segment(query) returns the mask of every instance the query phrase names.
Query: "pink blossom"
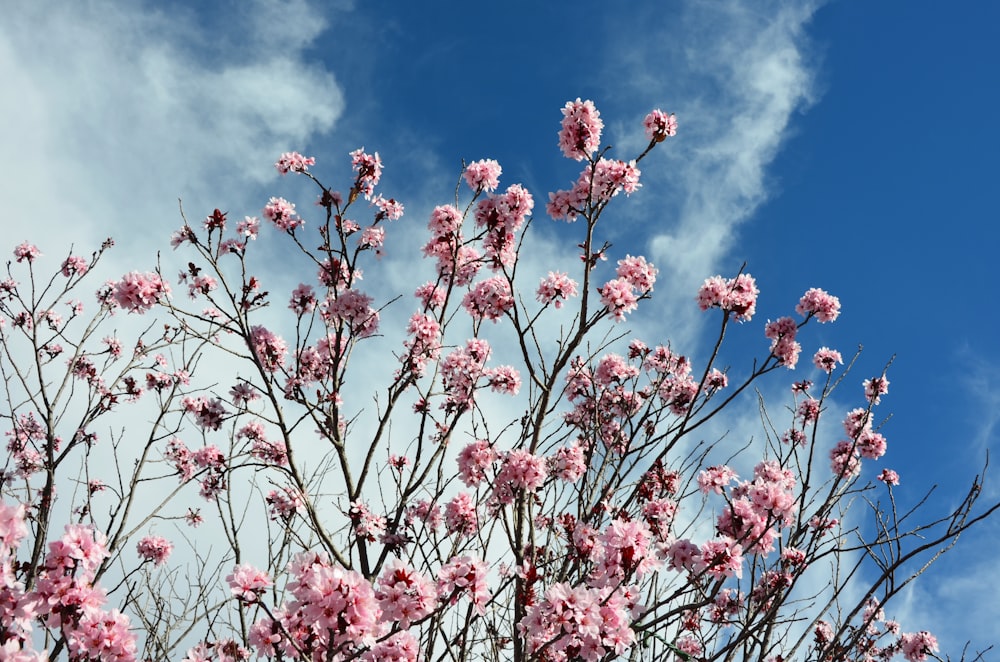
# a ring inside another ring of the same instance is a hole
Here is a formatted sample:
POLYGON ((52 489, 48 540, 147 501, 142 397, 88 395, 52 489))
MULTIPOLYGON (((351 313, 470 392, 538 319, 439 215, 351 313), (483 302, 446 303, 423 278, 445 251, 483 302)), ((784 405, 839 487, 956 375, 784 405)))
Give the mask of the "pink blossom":
POLYGON ((813 358, 814 365, 819 369, 829 374, 834 370, 837 364, 843 364, 843 360, 839 351, 830 349, 824 346, 819 349, 815 354, 813 358))
POLYGON ((884 468, 876 478, 887 485, 894 486, 899 485, 900 479, 898 473, 892 469, 884 468))
POLYGON ((421 301, 424 309, 431 310, 436 309, 443 305, 445 301, 447 293, 444 289, 435 285, 434 283, 429 282, 422 285, 415 290, 414 294, 416 298, 421 301))
POLYGON ((458 456, 459 477, 465 485, 473 488, 486 478, 485 472, 497 458, 497 454, 486 440, 478 440, 465 446, 458 456))
POLYGON ((488 159, 490 160, 480 160, 472 163, 467 166, 463 176, 467 184, 474 192, 485 191, 493 192, 499 185, 499 178, 502 172, 502 168, 496 160, 488 159))
POLYGON ((371 199, 374 192, 374 188, 379 182, 382 172, 382 164, 378 152, 371 154, 365 153, 363 146, 351 152, 352 166, 356 173, 355 189, 367 199, 371 199))
POLYGON ((862 457, 870 459, 877 459, 885 454, 887 447, 887 443, 883 435, 866 428, 858 435, 856 443, 856 448, 862 457))
POLYGON ((765 336, 772 340, 770 351, 780 364, 790 369, 794 368, 797 363, 801 349, 801 345, 795 341, 797 326, 793 319, 789 317, 783 317, 768 323, 765 327, 765 336))
POLYGON ((591 588, 583 586, 575 587, 567 583, 555 583, 547 589, 542 600, 530 606, 518 627, 526 638, 531 659, 542 659, 541 652, 544 646, 545 659, 594 661, 625 656, 636 640, 635 633, 630 627, 636 603, 628 588, 591 588))
POLYGON ((370 542, 374 542, 386 532, 387 521, 384 516, 377 515, 370 510, 366 503, 358 500, 351 503, 348 513, 352 523, 354 533, 361 539, 366 539, 370 542))
POLYGON ((926 631, 922 631, 915 633, 905 633, 900 636, 900 645, 905 658, 910 662, 922 662, 926 659, 928 655, 932 655, 939 650, 937 640, 933 635, 926 631))
POLYGON ((478 515, 475 501, 471 494, 463 491, 458 493, 455 497, 446 504, 444 514, 446 530, 450 533, 472 536, 478 531, 479 525, 478 515))
POLYGON ((461 595, 468 593, 477 612, 481 615, 485 615, 485 607, 490 595, 487 580, 487 566, 482 560, 469 556, 455 557, 450 559, 438 572, 437 587, 439 597, 454 604, 461 595))
POLYGON ((14 255, 18 263, 26 260, 30 263, 42 255, 37 246, 30 244, 26 241, 14 248, 14 255))
POLYGON ((512 503, 514 493, 520 491, 533 492, 541 487, 548 475, 548 468, 544 458, 533 454, 523 449, 517 449, 507 453, 503 458, 503 462, 494 482, 494 495, 502 505, 512 503))
POLYGON ((130 630, 130 622, 128 617, 117 610, 106 612, 98 610, 83 610, 83 615, 70 631, 68 642, 72 659, 88 660, 97 659, 107 662, 133 662, 136 658, 137 648, 135 636, 130 630))
POLYGON ((382 621, 389 623, 399 623, 400 628, 407 629, 412 622, 422 619, 433 611, 437 603, 437 588, 432 581, 403 562, 396 560, 387 564, 379 577, 378 586, 375 591, 375 597, 382 611, 382 621))
POLYGON ((635 256, 628 255, 623 259, 618 261, 618 265, 616 272, 619 278, 623 279, 640 292, 645 293, 652 291, 658 271, 652 264, 648 263, 643 256, 635 256))
POLYGON ((578 481, 586 472, 587 468, 583 449, 578 442, 574 442, 558 448, 551 460, 552 471, 560 480, 571 483, 578 481))
POLYGON ((831 464, 831 468, 835 476, 839 478, 850 478, 857 475, 860 471, 861 463, 857 452, 854 448, 854 443, 847 441, 839 441, 830 453, 831 464))
POLYGON ((466 341, 466 346, 457 348, 446 356, 439 364, 447 399, 442 407, 450 411, 456 409, 463 410, 471 405, 479 380, 482 376, 485 365, 491 354, 491 349, 488 342, 481 338, 474 338, 466 341))
POLYGON ((383 216, 391 221, 398 220, 404 213, 404 206, 393 198, 385 199, 382 195, 378 195, 372 200, 372 204, 380 210, 379 216, 383 216))
POLYGON ((702 545, 698 571, 703 570, 717 579, 734 576, 738 578, 742 576, 742 546, 730 538, 724 536, 718 539, 709 541, 702 545))
POLYGON ((296 513, 302 511, 305 507, 304 501, 300 493, 295 488, 287 487, 282 490, 271 490, 265 498, 265 500, 269 507, 269 516, 271 520, 280 520, 288 523, 296 513))
POLYGON ((727 280, 718 275, 706 280, 700 289, 697 298, 700 309, 704 311, 710 308, 716 307, 733 314, 734 319, 738 321, 749 321, 755 312, 756 300, 759 293, 754 278, 748 274, 740 274, 736 278, 727 280))
POLYGON ((626 314, 636 310, 638 306, 638 299, 631 284, 626 280, 619 278, 607 282, 600 288, 601 302, 617 323, 623 321, 626 314))
POLYGON ((378 311, 371 307, 372 297, 356 289, 346 289, 327 298, 322 306, 321 313, 325 321, 331 324, 338 323, 346 324, 354 337, 359 338, 370 337, 378 332, 380 315, 378 311))
POLYGON ((861 432, 871 428, 870 415, 866 409, 856 408, 847 413, 843 422, 845 432, 849 438, 856 439, 861 432))
POLYGON ((314 310, 316 306, 316 298, 313 289, 310 285, 300 283, 293 291, 289 303, 288 308, 300 316, 304 315, 314 310))
POLYGON ((659 109, 654 109, 645 118, 643 123, 648 137, 652 140, 659 142, 663 140, 667 137, 675 136, 677 131, 677 121, 674 114, 668 114, 659 109))
POLYGON ((304 173, 308 171, 308 166, 315 165, 315 158, 311 157, 305 157, 297 152, 286 152, 281 155, 275 165, 275 167, 280 174, 284 175, 290 172, 304 173))
POLYGON ((193 397, 187 396, 182 401, 182 406, 185 411, 192 414, 195 418, 196 423, 201 427, 208 430, 219 430, 223 420, 227 412, 219 399, 215 398, 211 400, 204 396, 193 397))
POLYGON ((259 226, 260 222, 258 218, 247 216, 237 224, 236 233, 240 236, 248 239, 255 240, 259 232, 259 226))
POLYGON ((28 531, 25 521, 25 505, 21 503, 9 506, 0 500, 0 559, 4 558, 7 554, 16 549, 28 531))
POLYGON ((582 182, 578 182, 577 186, 581 188, 587 185, 592 200, 605 203, 622 191, 628 195, 638 190, 641 186, 639 180, 641 173, 634 160, 627 162, 620 160, 601 158, 592 166, 587 166, 581 175, 582 182))
POLYGON ((465 296, 462 303, 467 312, 476 320, 484 319, 496 322, 514 306, 514 299, 510 285, 506 276, 498 275, 476 284, 465 296))
POLYGON ((275 372, 283 366, 287 352, 287 345, 282 338, 261 325, 254 325, 250 331, 250 343, 252 351, 264 370, 268 372, 275 372))
POLYGON ((174 546, 167 539, 157 536, 146 536, 139 541, 137 545, 137 550, 140 556, 146 561, 152 561, 157 566, 163 565, 171 553, 174 546))
POLYGON ((270 221, 280 230, 290 232, 304 225, 304 220, 298 217, 294 204, 289 202, 283 198, 273 196, 265 206, 262 213, 265 218, 270 221))
POLYGON ((578 161, 588 158, 591 154, 599 148, 603 123, 597 110, 592 101, 582 101, 578 98, 575 102, 568 102, 562 110, 563 118, 559 135, 559 146, 565 156, 578 161))
POLYGON ((112 294, 115 302, 120 306, 130 312, 144 313, 164 298, 169 296, 171 291, 169 285, 161 279, 158 274, 148 272, 144 274, 133 271, 123 276, 121 280, 113 283, 112 294))
POLYGON ((800 300, 796 307, 796 312, 805 317, 815 317, 819 322, 823 323, 835 321, 840 313, 840 303, 839 299, 818 288, 812 288, 807 291, 800 300))
POLYGON ((700 472, 698 478, 699 489, 705 494, 713 491, 717 494, 722 494, 725 487, 738 477, 735 471, 724 465, 716 465, 700 472))
POLYGON ((75 275, 83 275, 88 271, 89 267, 87 260, 81 257, 71 255, 64 260, 61 268, 61 272, 65 277, 69 278, 75 275))
POLYGON ((506 365, 492 368, 487 368, 483 370, 483 376, 487 379, 491 389, 494 392, 509 395, 517 395, 521 385, 521 380, 519 372, 512 366, 506 365))
POLYGON ((239 601, 249 603, 256 602, 272 583, 266 572, 260 570, 249 564, 243 564, 234 567, 233 572, 225 578, 230 587, 233 596, 239 601))
POLYGON ((870 379, 864 381, 865 397, 873 404, 879 404, 881 395, 887 394, 888 390, 889 380, 883 376, 870 379))
POLYGON ((563 300, 577 295, 577 283, 564 272, 550 272, 547 277, 541 279, 536 295, 537 300, 547 306, 551 302, 556 309, 563 307, 563 300))
POLYGON ((362 249, 378 249, 383 246, 385 237, 385 228, 374 226, 369 226, 363 230, 359 239, 358 247, 362 249))
POLYGON ((408 629, 396 633, 386 639, 380 640, 373 647, 361 655, 362 662, 417 662, 421 659, 420 650, 420 643, 408 629))

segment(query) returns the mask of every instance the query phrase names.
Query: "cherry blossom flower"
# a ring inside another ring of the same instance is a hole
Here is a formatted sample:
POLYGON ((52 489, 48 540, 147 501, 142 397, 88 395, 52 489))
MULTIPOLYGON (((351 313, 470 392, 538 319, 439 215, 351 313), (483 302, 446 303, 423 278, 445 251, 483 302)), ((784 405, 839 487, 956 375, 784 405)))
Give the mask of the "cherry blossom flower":
POLYGON ((139 541, 137 545, 137 550, 139 554, 144 560, 154 562, 154 565, 159 566, 166 562, 173 549, 173 545, 167 539, 157 536, 146 536, 139 541))
POLYGON ((886 485, 895 486, 899 485, 900 479, 898 473, 892 469, 884 468, 877 477, 878 480, 886 484, 886 485))
POLYGON ((249 564, 242 564, 234 567, 233 572, 225 578, 231 590, 232 595, 239 601, 249 603, 256 602, 259 598, 272 584, 271 580, 266 573, 249 564))
POLYGON ((42 255, 38 247, 27 242, 26 241, 14 248, 14 255, 16 259, 16 262, 20 263, 26 260, 31 263, 42 255))
POLYGON ((112 295, 116 304, 130 312, 145 313, 164 298, 169 296, 171 292, 169 285, 161 279, 157 273, 141 273, 133 271, 123 276, 121 280, 112 284, 112 295))
POLYGON ((835 321, 840 313, 840 302, 838 298, 827 293, 823 289, 813 288, 807 291, 800 300, 796 307, 796 312, 805 317, 815 317, 819 322, 823 323, 835 321))
POLYGON ((865 380, 863 384, 866 398, 873 404, 879 404, 881 395, 887 394, 888 390, 889 380, 883 376, 865 380))
POLYGON ((304 173, 308 171, 308 166, 315 165, 315 157, 305 157, 297 152, 286 152, 281 155, 275 165, 275 167, 280 174, 284 175, 290 172, 304 173))
POLYGON ((939 650, 937 640, 933 635, 926 631, 922 631, 915 633, 906 633, 900 636, 900 645, 904 656, 908 662, 922 662, 926 659, 928 655, 932 655, 939 650))
MULTIPOLYGON (((295 210, 295 205, 280 197, 272 197, 264 207, 262 213, 265 218, 274 224, 277 229, 289 232, 294 231, 295 229, 304 225, 304 221, 300 218, 295 210)), ((244 226, 244 233, 251 228, 244 226)))
POLYGON ((653 109, 644 119, 643 123, 646 131, 647 137, 657 142, 661 142, 667 137, 675 136, 677 131, 677 121, 674 114, 668 114, 659 109, 653 109))
POLYGON ((496 160, 488 159, 484 159, 472 163, 467 166, 463 175, 467 184, 474 192, 485 191, 494 191, 499 185, 499 178, 502 173, 502 168, 496 160))
POLYGON ((579 161, 587 158, 599 148, 603 123, 597 110, 592 101, 582 101, 578 98, 575 102, 567 102, 562 110, 563 118, 559 135, 559 147, 567 158, 579 161))
POLYGON ((829 374, 834 370, 837 364, 843 364, 843 360, 839 351, 830 349, 824 346, 819 349, 815 354, 813 358, 814 365, 819 369, 829 374))
POLYGON ((546 305, 551 304, 557 309, 562 308, 564 300, 577 295, 577 283, 564 272, 552 272, 550 271, 546 277, 541 279, 536 295, 537 300, 546 305))

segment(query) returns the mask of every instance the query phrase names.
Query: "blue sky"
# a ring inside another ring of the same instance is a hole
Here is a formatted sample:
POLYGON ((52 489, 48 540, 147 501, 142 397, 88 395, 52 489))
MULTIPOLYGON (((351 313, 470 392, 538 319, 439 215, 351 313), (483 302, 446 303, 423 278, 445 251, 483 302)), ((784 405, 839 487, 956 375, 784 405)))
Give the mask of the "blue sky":
MULTIPOLYGON (((0 74, 8 101, 0 111, 1 193, 8 207, 0 223, 9 248, 27 238, 58 254, 57 237, 84 247, 112 234, 126 249, 114 259, 128 269, 147 268, 178 222, 177 197, 196 219, 217 205, 238 214, 257 213, 267 196, 289 192, 270 167, 278 153, 296 148, 321 160, 317 171, 330 182, 347 171, 347 152, 361 145, 380 152, 386 164, 384 187, 407 205, 411 224, 423 228, 427 210, 451 197, 462 159, 497 158, 504 168, 504 183, 523 182, 535 195, 538 234, 550 247, 569 242, 566 227, 553 224, 541 210, 548 191, 569 186, 579 166, 562 158, 555 144, 561 105, 577 97, 594 99, 606 123, 605 141, 628 153, 642 142, 641 118, 654 106, 678 113, 679 137, 642 163, 644 188, 609 218, 608 237, 621 252, 644 253, 661 268, 656 311, 633 321, 652 343, 671 339, 696 351, 702 327, 691 300, 703 277, 734 273, 745 261, 762 289, 761 318, 787 315, 806 287, 823 287, 843 300, 841 321, 812 331, 807 346, 866 347, 855 381, 878 373, 891 356, 887 463, 902 473, 901 497, 914 498, 933 483, 942 485, 932 509, 950 506, 1000 439, 995 256, 1000 240, 994 194, 1000 138, 995 127, 1000 8, 996 3, 728 1, 724 2, 546 3, 427 3, 274 1, 166 3, 42 2, 7 10, 0 32, 0 74)), ((998 526, 990 523, 950 556, 912 597, 913 616, 954 646, 969 638, 983 645, 996 618, 1000 575, 990 567, 998 526), (966 613, 968 592, 978 594, 979 612, 966 613)), ((736 351, 764 347, 756 326, 736 339, 736 351)))

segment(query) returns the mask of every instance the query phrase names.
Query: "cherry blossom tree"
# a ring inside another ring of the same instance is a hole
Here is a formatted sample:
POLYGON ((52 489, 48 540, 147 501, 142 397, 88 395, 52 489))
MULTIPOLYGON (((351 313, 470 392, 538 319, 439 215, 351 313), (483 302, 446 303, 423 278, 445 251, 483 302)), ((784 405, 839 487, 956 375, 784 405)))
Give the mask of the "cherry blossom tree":
POLYGON ((0 658, 14 660, 268 660, 813 660, 942 659, 936 637, 892 620, 893 600, 966 530, 999 508, 980 504, 981 475, 955 509, 916 521, 921 504, 897 504, 893 489, 902 478, 881 462, 889 445, 877 408, 889 393, 887 367, 856 378, 860 359, 823 346, 808 349, 815 381, 790 379, 814 325, 836 322, 839 299, 815 287, 788 304, 788 315, 761 324, 756 316, 759 286, 748 272, 708 277, 690 301, 705 313, 708 351, 694 358, 665 339, 632 338, 627 321, 652 299, 659 269, 642 256, 616 252, 601 229, 605 211, 639 189, 642 160, 678 132, 676 117, 656 109, 645 118, 646 147, 626 161, 601 144, 603 121, 593 102, 576 99, 563 107, 558 148, 583 167, 570 188, 550 193, 542 215, 530 191, 516 183, 501 190, 502 166, 489 158, 465 165, 454 200, 432 209, 420 255, 432 268, 429 280, 387 297, 378 283, 380 258, 402 222, 403 204, 379 192, 382 159, 362 148, 349 153, 353 179, 344 193, 321 183, 314 158, 286 152, 275 163, 278 173, 310 179, 318 191, 317 211, 303 212, 283 197, 270 197, 259 214, 236 220, 217 208, 198 225, 185 220, 169 241, 183 266, 175 292, 161 264, 95 286, 90 280, 113 241, 87 256, 70 251, 57 268, 30 242, 16 246, 0 289, 1 372, 8 402, 2 413, 9 453, 0 478, 0 658), (530 223, 566 222, 580 258, 535 272, 523 255, 530 223), (760 406, 761 427, 712 436, 761 383, 788 385, 788 402, 760 406), (723 341, 732 334, 758 334, 760 352, 728 368, 723 341), (362 392, 375 360, 394 367, 375 392, 362 392), (265 262, 276 252, 296 286, 284 287, 265 262))

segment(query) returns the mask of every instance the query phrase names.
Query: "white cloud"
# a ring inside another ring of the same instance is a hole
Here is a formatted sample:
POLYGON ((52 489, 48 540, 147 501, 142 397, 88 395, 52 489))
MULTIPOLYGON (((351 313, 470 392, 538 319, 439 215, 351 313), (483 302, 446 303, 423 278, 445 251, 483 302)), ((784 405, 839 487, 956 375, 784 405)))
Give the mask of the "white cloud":
POLYGON ((261 1, 243 6, 232 24, 246 28, 246 32, 201 26, 194 16, 176 12, 170 15, 138 3, 21 3, 7 9, 0 31, 0 69, 9 102, 0 111, 0 122, 9 136, 1 148, 4 161, 13 165, 0 183, 7 207, 2 224, 7 236, 50 244, 55 236, 87 248, 109 235, 151 255, 153 245, 161 246, 171 230, 180 225, 175 200, 182 196, 198 214, 226 200, 241 200, 274 171, 269 166, 279 152, 304 145, 315 134, 331 130, 344 106, 343 95, 332 74, 310 63, 302 53, 326 23, 303 2, 279 3, 261 1), (274 20, 280 3, 282 21, 274 20))
MULTIPOLYGON (((677 13, 639 17, 651 34, 640 40, 629 30, 615 46, 621 54, 617 61, 629 76, 609 77, 615 97, 624 96, 637 108, 660 106, 677 114, 680 125, 678 136, 668 141, 643 166, 645 187, 630 205, 632 219, 643 219, 648 233, 648 256, 661 268, 662 280, 670 285, 657 295, 666 310, 659 316, 673 320, 671 333, 676 340, 693 338, 699 323, 690 301, 704 278, 718 271, 732 276, 744 258, 734 252, 740 224, 749 219, 772 193, 774 182, 767 177, 767 169, 792 131, 793 117, 816 100, 817 76, 806 28, 819 3, 813 2, 733 2, 689 3, 677 13)), ((641 149, 642 136, 631 130, 637 119, 622 136, 614 136, 612 143, 629 151, 641 149)))

